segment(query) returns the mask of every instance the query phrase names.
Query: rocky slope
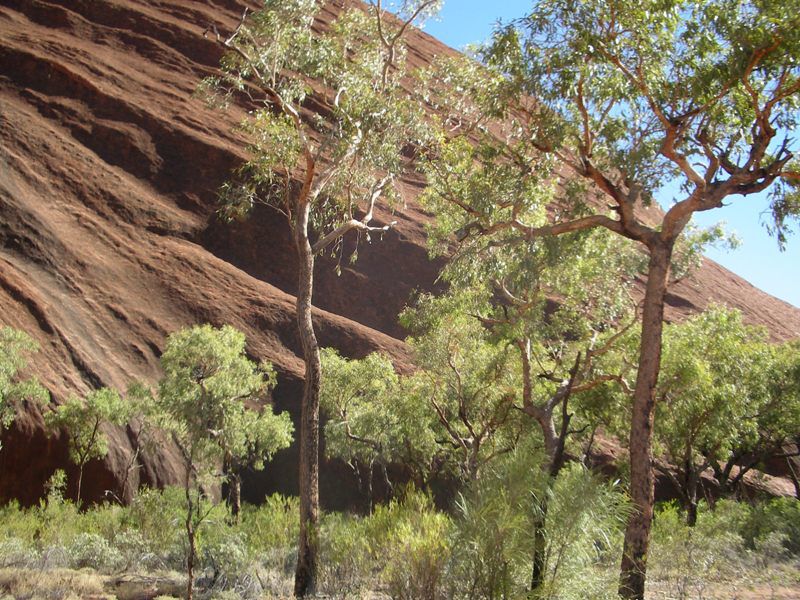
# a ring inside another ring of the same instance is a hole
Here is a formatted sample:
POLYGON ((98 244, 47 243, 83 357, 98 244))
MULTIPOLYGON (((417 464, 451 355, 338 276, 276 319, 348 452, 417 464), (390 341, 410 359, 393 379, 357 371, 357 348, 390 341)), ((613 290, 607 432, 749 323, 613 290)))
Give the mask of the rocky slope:
MULTIPOLYGON (((123 389, 134 379, 156 380, 157 360, 166 335, 180 327, 200 322, 229 323, 246 332, 251 355, 274 362, 282 376, 274 397, 278 407, 295 412, 302 368, 293 322, 294 259, 284 221, 264 208, 242 224, 224 225, 215 218, 215 191, 243 159, 241 139, 231 132, 239 117, 211 111, 192 95, 199 80, 212 72, 221 55, 217 44, 202 35, 209 23, 230 31, 248 3, 231 0, 0 0, 0 322, 30 332, 41 344, 33 369, 58 400, 103 384, 123 389)), ((403 181, 408 207, 399 212, 397 228, 360 252, 360 259, 337 278, 331 264, 318 264, 316 323, 322 345, 334 345, 353 357, 379 349, 394 355, 401 369, 409 361, 395 317, 414 289, 432 289, 438 265, 428 261, 424 245, 425 216, 412 202, 421 182, 403 181)), ((671 317, 681 317, 715 300, 742 309, 750 322, 767 325, 776 340, 800 336, 800 310, 767 295, 710 261, 670 296, 671 317)), ((30 411, 5 437, 0 455, 0 497, 35 501, 53 468, 67 466, 64 441, 44 437, 40 415, 30 411)), ((110 457, 89 467, 87 491, 95 499, 106 489, 118 489, 117 475, 130 448, 127 430, 115 429, 110 457)), ((153 484, 175 481, 179 471, 176 456, 168 448, 149 458, 140 478, 153 484)), ((258 490, 294 491, 293 453, 290 449, 258 483, 258 490)), ((413 60, 420 64, 449 49, 422 32, 413 33, 413 60)), ((323 481, 323 497, 336 504, 344 492, 335 472, 323 481)), ((332 2, 324 17, 329 20, 340 2, 332 2)))

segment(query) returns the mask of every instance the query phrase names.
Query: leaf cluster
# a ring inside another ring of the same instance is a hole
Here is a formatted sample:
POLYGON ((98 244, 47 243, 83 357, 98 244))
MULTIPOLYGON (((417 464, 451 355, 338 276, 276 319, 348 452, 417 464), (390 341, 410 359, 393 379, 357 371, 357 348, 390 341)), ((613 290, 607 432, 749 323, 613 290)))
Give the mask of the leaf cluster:
POLYGON ((169 337, 161 359, 164 376, 159 384, 156 404, 166 417, 165 425, 197 465, 208 466, 229 457, 252 460, 255 467, 263 468, 263 461, 279 449, 288 446, 292 438, 292 425, 287 414, 274 415, 268 406, 259 411, 248 408, 246 404, 260 401, 275 383, 275 373, 270 365, 256 365, 245 355, 245 336, 229 325, 216 329, 208 324, 180 330, 169 337))
POLYGON ((107 434, 103 429, 106 424, 119 425, 126 423, 130 416, 127 404, 117 392, 109 388, 103 388, 89 392, 82 398, 74 395, 45 415, 45 422, 51 431, 65 430, 68 434, 70 458, 80 467, 89 460, 104 458, 109 451, 107 434))
POLYGON ((27 368, 28 362, 27 356, 38 349, 38 344, 24 332, 5 326, 0 328, 0 431, 12 423, 16 415, 17 403, 22 400, 28 400, 38 403, 46 403, 49 396, 46 390, 34 378, 20 379, 19 375, 27 368))

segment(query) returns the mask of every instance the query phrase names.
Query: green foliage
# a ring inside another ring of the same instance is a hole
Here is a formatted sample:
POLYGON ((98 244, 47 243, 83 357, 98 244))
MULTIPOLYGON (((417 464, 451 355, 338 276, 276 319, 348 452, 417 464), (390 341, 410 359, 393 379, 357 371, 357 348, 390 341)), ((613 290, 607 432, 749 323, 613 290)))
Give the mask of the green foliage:
POLYGON ((514 402, 518 397, 519 379, 508 343, 494 339, 478 319, 468 313, 468 304, 471 298, 467 297, 448 296, 440 300, 429 296, 421 298, 414 309, 407 309, 402 316, 403 323, 417 335, 407 340, 413 349, 418 371, 408 378, 404 390, 418 406, 426 407, 428 426, 440 446, 439 452, 449 470, 464 481, 476 479, 485 465, 511 449, 519 437, 522 425, 519 413, 513 410, 514 402))
POLYGON ((499 461, 461 497, 457 505, 450 584, 452 597, 489 599, 523 597, 530 587, 534 524, 541 510, 541 495, 547 495, 545 574, 543 585, 537 590, 537 598, 616 598, 616 576, 611 567, 620 548, 622 527, 629 510, 625 496, 616 484, 604 482, 576 462, 565 467, 554 486, 548 489, 546 478, 539 470, 531 468, 532 450, 524 444, 499 461))
POLYGON ((160 490, 146 488, 136 495, 127 510, 128 516, 126 524, 140 534, 145 541, 145 545, 140 551, 144 564, 161 563, 161 567, 181 568, 185 560, 185 541, 183 536, 182 527, 185 520, 185 506, 184 489, 170 486, 160 490))
MULTIPOLYGON (((124 571, 140 574, 182 568, 185 558, 185 541, 181 535, 181 527, 185 519, 184 490, 175 487, 162 490, 144 489, 128 507, 116 505, 95 505, 79 512, 73 502, 52 499, 49 503, 26 509, 13 504, 0 508, 0 566, 37 569, 69 568, 80 569, 89 568, 105 573, 124 571)), ((281 576, 292 566, 285 564, 285 557, 291 555, 296 540, 297 526, 296 501, 276 496, 267 499, 262 507, 245 506, 240 525, 230 526, 223 517, 209 519, 200 533, 198 566, 215 592, 234 590, 243 598, 259 598, 265 591, 257 581, 273 570, 281 576)))
POLYGON ((752 505, 728 500, 718 501, 711 511, 702 503, 697 525, 691 528, 684 523, 676 503, 668 503, 657 509, 654 523, 652 551, 649 563, 656 583, 675 598, 710 597, 709 591, 716 586, 729 595, 737 590, 750 588, 754 585, 768 586, 774 590, 776 585, 796 586, 798 500, 791 498, 778 498, 752 505))
POLYGON ((371 470, 373 465, 387 465, 395 461, 411 467, 425 461, 434 451, 435 442, 429 429, 424 426, 427 416, 424 407, 408 394, 389 359, 382 355, 374 353, 361 360, 351 360, 341 357, 333 348, 322 349, 323 376, 320 395, 321 408, 330 416, 325 428, 326 452, 330 457, 338 457, 352 464, 360 464, 371 470))
POLYGON ((89 567, 105 572, 113 571, 120 567, 124 560, 120 551, 105 538, 97 534, 91 533, 80 533, 66 550, 70 558, 71 567, 78 569, 89 567))
MULTIPOLYGON (((275 415, 268 406, 259 411, 251 410, 245 406, 245 401, 255 401, 274 384, 275 376, 270 365, 255 365, 245 354, 245 335, 229 326, 216 329, 209 325, 201 325, 179 331, 169 336, 161 360, 164 376, 160 382, 156 404, 164 416, 164 423, 182 452, 186 471, 184 486, 187 571, 189 575, 189 596, 193 585, 193 568, 203 549, 203 541, 214 505, 206 496, 204 487, 212 482, 219 464, 230 470, 224 474, 232 481, 241 465, 248 464, 260 469, 276 451, 289 445, 292 438, 292 424, 287 414, 275 415)), ((226 577, 233 577, 250 557, 246 553, 235 559, 228 555, 221 559, 225 563, 241 561, 224 569, 216 568, 219 576, 226 570, 226 577)))
POLYGON ((28 367, 28 355, 38 350, 38 344, 27 334, 3 325, 0 329, 0 432, 11 424, 15 418, 18 401, 27 400, 42 404, 48 401, 48 393, 34 378, 20 379, 18 375, 28 367))
POLYGON ((710 459, 725 458, 739 445, 758 438, 758 421, 751 417, 758 413, 758 407, 768 402, 766 373, 769 366, 770 352, 764 331, 743 324, 740 313, 719 307, 711 308, 681 324, 667 326, 664 338, 661 376, 656 394, 658 398, 656 436, 671 463, 681 465, 687 460, 703 462, 701 454, 710 459))
POLYGON ((616 598, 618 580, 615 574, 602 566, 613 563, 621 550, 623 528, 630 511, 626 496, 615 482, 605 482, 577 462, 567 466, 556 482, 549 503, 546 530, 547 547, 546 560, 547 570, 544 584, 539 596, 546 598, 616 598))
POLYGON ((370 533, 373 540, 383 540, 382 555, 390 558, 385 562, 382 577, 392 600, 435 600, 441 597, 445 567, 449 552, 447 538, 451 523, 447 516, 435 510, 429 497, 417 492, 408 492, 402 502, 393 501, 387 506, 378 507, 370 521, 370 533))
MULTIPOLYGON (((541 473, 529 466, 537 451, 526 444, 489 467, 481 479, 465 491, 452 518, 435 510, 427 496, 413 491, 364 517, 332 512, 322 520, 323 584, 325 593, 337 598, 356 598, 381 589, 394 598, 524 598, 530 578, 530 530, 534 507, 532 492, 542 489, 541 473)), ((79 512, 71 501, 56 501, 23 510, 13 503, 0 509, 0 566, 41 570, 66 567, 90 568, 106 573, 121 571, 139 573, 181 568, 185 550, 179 530, 184 519, 184 489, 170 487, 162 491, 144 489, 131 506, 96 505, 79 512)), ((673 597, 701 593, 714 585, 739 585, 763 582, 791 582, 792 555, 798 552, 787 540, 796 540, 797 500, 785 498, 754 505, 721 500, 712 512, 702 507, 697 527, 686 527, 675 504, 658 509, 650 564, 659 589, 668 588, 673 597)), ((615 556, 626 507, 617 487, 599 480, 576 464, 565 471, 551 494, 548 522, 548 587, 541 593, 546 597, 569 599, 613 597, 615 556)), ((283 581, 292 570, 298 524, 296 500, 272 495, 260 506, 244 506, 240 524, 230 525, 221 513, 209 519, 200 534, 199 568, 209 594, 237 594, 240 598, 281 597, 287 592, 283 581)))
MULTIPOLYGON (((577 3, 566 0, 537 1, 529 16, 499 30, 485 58, 490 65, 506 74, 519 90, 537 99, 534 146, 582 148, 606 174, 618 169, 628 181, 642 185, 648 198, 657 192, 662 183, 681 175, 689 186, 696 183, 690 170, 662 144, 671 125, 678 124, 674 145, 676 152, 699 169, 712 168, 711 175, 733 175, 737 168, 750 169, 754 162, 778 160, 776 175, 791 154, 786 147, 759 157, 760 135, 775 136, 775 128, 759 128, 760 119, 767 118, 778 129, 791 130, 797 119, 800 44, 791 10, 785 3, 768 1, 738 2, 610 2, 599 0, 577 3)), ((792 196, 779 186, 773 204, 779 240, 785 240, 792 196)), ((793 181, 788 168, 784 182, 793 181)))
POLYGON ((375 583, 374 571, 379 568, 375 563, 372 548, 373 541, 368 536, 368 520, 341 513, 331 513, 323 517, 320 534, 321 542, 321 569, 320 574, 321 590, 332 597, 344 600, 350 598, 362 598, 375 583))
POLYGON ((702 594, 712 581, 736 582, 738 573, 743 567, 744 547, 735 525, 747 508, 730 503, 720 506, 718 511, 712 512, 701 511, 696 525, 690 528, 682 519, 677 504, 672 503, 662 506, 656 513, 653 527, 651 555, 648 562, 653 578, 666 583, 674 597, 687 598, 702 594))
POLYGON ((365 590, 374 589, 378 581, 393 600, 435 600, 443 597, 445 570, 450 551, 449 536, 451 521, 447 516, 435 510, 429 497, 415 490, 407 490, 403 500, 393 500, 387 505, 378 506, 372 515, 362 519, 333 514, 324 519, 322 531, 323 549, 323 587, 339 597, 356 597, 365 590))
POLYGON ((267 497, 259 506, 244 505, 243 510, 242 523, 248 534, 248 542, 255 553, 272 566, 288 571, 292 568, 291 562, 294 558, 292 550, 297 541, 299 529, 299 511, 297 497, 286 497, 276 494, 267 497))
POLYGON ((761 442, 777 447, 792 439, 800 429, 800 342, 794 341, 772 346, 772 360, 766 376, 766 400, 761 404, 757 418, 761 442))
POLYGON ((772 499, 755 505, 738 527, 746 545, 750 548, 757 549, 758 541, 764 539, 774 534, 780 537, 781 543, 785 550, 796 557, 800 557, 800 502, 795 498, 784 497, 772 499))
POLYGON ((164 372, 156 402, 167 418, 166 425, 191 458, 194 468, 212 468, 215 463, 228 456, 240 459, 249 458, 257 469, 263 467, 263 461, 291 442, 292 425, 287 414, 274 415, 268 406, 260 411, 247 409, 245 402, 259 400, 274 385, 275 377, 273 368, 267 365, 257 366, 245 355, 245 336, 228 325, 216 330, 208 324, 182 330, 171 335, 168 339, 161 361, 164 372))
MULTIPOLYGON (((236 179, 221 189, 222 214, 228 217, 243 217, 257 202, 271 205, 289 217, 303 204, 310 203, 312 222, 320 237, 351 221, 359 209, 364 215, 360 229, 369 241, 370 231, 385 231, 383 227, 369 228, 374 203, 382 197, 391 205, 398 196, 392 180, 405 169, 402 149, 408 144, 418 145, 428 132, 421 119, 421 107, 409 98, 401 82, 407 71, 407 51, 401 35, 407 30, 386 19, 380 4, 342 10, 338 17, 321 31, 313 29, 322 4, 313 0, 267 0, 259 11, 248 16, 225 42, 228 51, 222 59, 221 75, 204 80, 199 91, 217 105, 224 107, 247 96, 251 109, 240 127, 248 135, 250 159, 240 170, 236 179), (312 97, 326 105, 324 113, 307 118, 301 116, 303 104, 312 97), (311 183, 300 195, 290 189, 290 178, 299 170, 311 183), (313 164, 324 159, 325 166, 313 164)), ((401 11, 405 18, 418 21, 431 15, 439 2, 404 2, 401 11)))
POLYGON ((530 585, 532 546, 532 517, 534 513, 534 501, 533 490, 541 489, 541 471, 531 466, 545 459, 537 449, 531 448, 530 435, 526 443, 522 443, 485 470, 481 478, 469 485, 456 500, 449 584, 451 597, 494 600, 504 598, 515 598, 530 585))
POLYGON ((102 429, 103 424, 123 425, 128 419, 127 405, 117 392, 107 387, 89 392, 83 399, 73 395, 64 403, 45 415, 45 422, 51 431, 65 430, 68 434, 70 457, 73 462, 82 468, 88 460, 104 458, 108 452, 108 438, 102 429))

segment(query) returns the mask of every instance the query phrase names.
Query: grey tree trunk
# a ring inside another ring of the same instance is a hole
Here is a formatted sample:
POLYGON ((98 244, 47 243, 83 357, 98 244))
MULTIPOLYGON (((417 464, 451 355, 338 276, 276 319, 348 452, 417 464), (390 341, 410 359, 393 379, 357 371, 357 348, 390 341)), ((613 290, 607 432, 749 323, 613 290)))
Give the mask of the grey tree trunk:
POLYGON ((194 578, 194 566, 196 551, 195 531, 193 519, 194 503, 191 496, 190 484, 191 470, 187 468, 185 487, 185 495, 187 506, 187 512, 185 524, 187 535, 188 546, 187 561, 187 600, 193 600, 194 578))
POLYGON ((294 217, 293 232, 298 258, 298 288, 296 300, 296 316, 305 365, 305 378, 301 409, 299 481, 300 507, 300 529, 294 593, 296 597, 301 598, 312 594, 316 591, 319 543, 318 538, 319 504, 319 399, 321 375, 321 362, 319 348, 312 323, 312 306, 314 255, 308 237, 310 203, 305 202, 297 207, 294 217))
MULTIPOLYGON (((543 433, 545 448, 548 459, 542 466, 542 470, 546 476, 544 489, 540 498, 536 500, 537 513, 534 518, 533 527, 533 545, 531 591, 535 592, 543 587, 546 567, 545 561, 547 546, 546 528, 550 494, 559 473, 564 463, 564 438, 568 428, 562 427, 561 435, 557 434, 553 417, 552 410, 540 412, 537 418, 543 433)), ((562 402, 568 402, 567 397, 562 402)))
POLYGON ((689 527, 693 527, 697 524, 698 510, 698 494, 699 474, 693 465, 687 460, 686 471, 686 482, 685 505, 687 524, 689 527))
POLYGON ((619 594, 627 600, 644 600, 646 565, 653 514, 654 488, 652 445, 655 392, 660 368, 663 325, 664 302, 667 288, 673 242, 660 240, 651 244, 647 283, 644 301, 638 372, 635 386, 629 447, 631 468, 630 492, 634 510, 628 522, 625 534, 621 570, 619 594))

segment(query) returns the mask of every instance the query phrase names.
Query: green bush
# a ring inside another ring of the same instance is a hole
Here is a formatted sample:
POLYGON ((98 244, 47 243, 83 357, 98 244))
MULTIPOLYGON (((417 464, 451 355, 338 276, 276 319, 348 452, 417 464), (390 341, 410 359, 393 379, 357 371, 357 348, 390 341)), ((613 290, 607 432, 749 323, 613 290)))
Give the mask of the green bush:
POLYGON ((403 600, 409 599, 432 600, 444 597, 445 571, 450 551, 449 541, 452 524, 448 516, 435 510, 429 497, 419 492, 412 490, 407 492, 402 500, 393 500, 388 505, 378 506, 371 516, 361 518, 344 514, 326 514, 320 531, 322 552, 322 583, 324 592, 338 598, 360 597, 367 589, 374 589, 378 584, 392 599, 403 600))
POLYGON ((650 556, 648 562, 651 578, 665 584, 673 597, 682 598, 702 596, 711 583, 718 581, 728 582, 738 580, 746 569, 744 544, 735 527, 747 513, 747 508, 741 505, 729 504, 720 504, 718 513, 707 511, 702 504, 695 527, 688 527, 677 503, 671 501, 657 508, 653 525, 650 556))
POLYGON ((116 547, 105 538, 95 533, 81 533, 74 538, 67 549, 71 567, 77 569, 89 567, 101 572, 112 572, 124 566, 124 560, 122 555, 116 547))
POLYGON ((546 528, 547 543, 544 585, 539 598, 556 598, 560 600, 592 598, 598 600, 609 598, 617 599, 618 575, 618 561, 622 548, 622 534, 630 509, 626 496, 616 482, 607 482, 578 463, 571 463, 563 468, 551 492, 546 528))
POLYGON ((755 549, 759 539, 774 534, 782 535, 784 548, 795 557, 800 557, 800 501, 794 498, 783 497, 769 500, 755 505, 749 513, 748 517, 740 528, 741 534, 749 548, 755 549))
POLYGON ((29 545, 17 538, 12 537, 0 540, 0 568, 33 568, 38 562, 40 557, 37 551, 29 545))
POLYGON ((340 513, 330 513, 323 517, 320 533, 321 550, 320 563, 320 578, 322 591, 333 598, 341 599, 358 598, 374 583, 374 574, 378 567, 375 563, 368 531, 368 519, 340 513))
POLYGON ((516 450, 497 460, 492 468, 485 470, 483 476, 457 497, 456 503, 451 562, 448 575, 448 593, 451 597, 493 600, 514 597, 528 588, 531 579, 532 531, 531 519, 533 508, 531 490, 535 488, 538 471, 531 467, 531 453, 516 450))
POLYGON ((184 564, 186 553, 183 527, 185 519, 183 489, 176 487, 168 487, 162 490, 144 489, 136 496, 127 510, 125 525, 138 531, 147 543, 150 552, 144 549, 149 561, 160 562, 165 568, 180 569, 184 564))
POLYGON ((293 572, 299 531, 299 500, 295 497, 286 497, 279 494, 274 494, 266 498, 263 504, 256 506, 245 504, 242 508, 240 529, 245 533, 251 552, 260 557, 268 567, 277 569, 282 572, 293 572))
POLYGON ((430 498, 419 491, 409 490, 401 501, 394 500, 387 505, 378 507, 366 523, 366 536, 374 557, 381 565, 381 579, 386 586, 388 594, 395 600, 417 599, 422 600, 433 600, 443 596, 445 566, 449 559, 450 548, 448 543, 452 522, 445 514, 436 511, 430 498))

